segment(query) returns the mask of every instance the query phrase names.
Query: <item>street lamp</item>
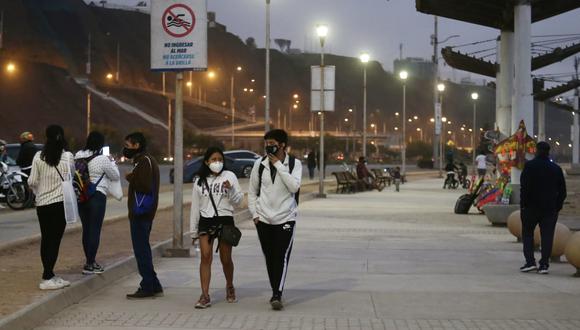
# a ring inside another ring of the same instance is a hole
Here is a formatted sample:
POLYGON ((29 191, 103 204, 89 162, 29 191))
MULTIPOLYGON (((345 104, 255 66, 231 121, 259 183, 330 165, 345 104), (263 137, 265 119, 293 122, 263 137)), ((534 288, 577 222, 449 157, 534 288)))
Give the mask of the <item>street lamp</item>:
POLYGON ((473 101, 473 124, 472 145, 472 159, 474 168, 473 171, 475 174, 475 167, 476 169, 475 163, 476 153, 475 149, 475 145, 476 141, 475 142, 476 128, 476 106, 479 96, 477 92, 472 92, 471 97, 473 101))
POLYGON ((406 114, 406 81, 408 77, 408 71, 402 71, 398 74, 403 84, 403 103, 402 116, 403 120, 402 121, 402 131, 403 141, 401 150, 402 166, 402 175, 404 176, 406 172, 406 120, 405 122, 406 114))
POLYGON ((423 133, 422 129, 418 127, 417 129, 416 127, 416 131, 420 133, 420 140, 423 141, 423 133))
POLYGON ((367 156, 366 148, 367 142, 367 134, 366 130, 367 120, 367 64, 370 59, 370 55, 364 51, 360 56, 360 60, 363 65, 363 128, 364 126, 363 135, 363 158, 367 156))
POLYGON ((241 66, 237 66, 235 71, 231 74, 231 81, 230 96, 231 118, 231 144, 233 149, 235 145, 235 102, 236 102, 234 93, 235 87, 235 72, 239 72, 243 71, 241 66))
POLYGON ((324 179, 325 175, 324 164, 324 115, 325 108, 324 85, 325 80, 324 77, 324 47, 325 41, 329 31, 328 27, 325 25, 318 25, 316 28, 316 32, 320 40, 321 52, 321 61, 320 65, 321 77, 320 84, 321 82, 320 97, 320 134, 319 167, 319 198, 325 198, 326 196, 324 192, 324 179))
POLYGON ((16 69, 16 65, 14 63, 10 62, 6 65, 6 71, 8 74, 12 74, 15 73, 16 69))
POLYGON ((436 108, 435 129, 435 140, 434 151, 438 150, 440 152, 434 152, 434 154, 438 154, 439 172, 439 177, 442 178, 444 150, 444 140, 441 133, 442 127, 443 126, 442 113, 443 93, 446 87, 444 83, 437 83, 438 99, 438 108, 436 108), (438 119, 441 118, 441 120, 438 119))
POLYGON ((207 75, 209 79, 214 79, 216 75, 214 71, 209 71, 207 75))
POLYGON ((270 0, 266 0, 266 38, 265 42, 266 48, 266 60, 265 69, 266 73, 265 82, 266 95, 265 102, 265 130, 267 133, 270 129, 270 47, 271 43, 270 30, 270 0))
POLYGON ((111 80, 113 79, 113 74, 111 73, 109 73, 106 75, 106 79, 110 81, 111 80))

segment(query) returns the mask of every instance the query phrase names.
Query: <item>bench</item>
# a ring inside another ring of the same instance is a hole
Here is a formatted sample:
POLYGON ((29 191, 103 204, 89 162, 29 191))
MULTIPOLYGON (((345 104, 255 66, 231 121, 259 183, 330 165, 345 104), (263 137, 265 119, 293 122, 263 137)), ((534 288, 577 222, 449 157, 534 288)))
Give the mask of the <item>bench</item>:
POLYGON ((384 186, 390 186, 391 184, 391 176, 389 175, 385 175, 385 173, 383 170, 379 169, 371 169, 372 173, 373 173, 378 184, 384 186))

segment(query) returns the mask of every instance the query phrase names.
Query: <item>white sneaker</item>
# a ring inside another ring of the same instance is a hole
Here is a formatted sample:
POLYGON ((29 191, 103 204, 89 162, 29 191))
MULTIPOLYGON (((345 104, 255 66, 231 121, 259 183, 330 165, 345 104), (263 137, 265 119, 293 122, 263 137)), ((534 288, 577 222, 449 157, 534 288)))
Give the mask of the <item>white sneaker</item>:
POLYGON ((71 283, 70 282, 65 280, 60 277, 55 276, 54 278, 57 282, 61 283, 64 287, 67 287, 71 285, 71 283))
POLYGON ((57 277, 54 277, 49 280, 44 280, 39 284, 39 288, 42 290, 56 290, 64 288, 64 283, 59 282, 56 278, 57 277))

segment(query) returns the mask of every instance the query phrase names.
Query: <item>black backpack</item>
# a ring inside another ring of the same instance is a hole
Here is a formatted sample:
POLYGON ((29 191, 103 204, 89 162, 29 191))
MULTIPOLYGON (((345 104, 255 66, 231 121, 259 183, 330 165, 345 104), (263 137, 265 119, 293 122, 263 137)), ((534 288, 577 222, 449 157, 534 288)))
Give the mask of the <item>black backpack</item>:
MULTIPOLYGON (((261 163, 260 162, 259 169, 259 184, 258 188, 257 197, 259 197, 261 192, 262 176, 265 166, 261 163)), ((291 174, 295 166, 296 158, 292 156, 289 156, 289 171, 291 174)), ((294 195, 294 196, 297 206, 299 203, 300 188, 294 195)), ((260 161, 264 161, 267 157, 268 156, 264 156, 260 161)))

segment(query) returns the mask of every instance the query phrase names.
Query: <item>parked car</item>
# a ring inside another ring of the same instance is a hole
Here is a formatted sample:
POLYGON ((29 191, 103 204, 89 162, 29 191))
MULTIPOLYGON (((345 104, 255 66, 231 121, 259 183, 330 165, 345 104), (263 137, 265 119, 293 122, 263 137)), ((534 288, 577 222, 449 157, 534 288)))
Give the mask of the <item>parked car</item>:
MULTIPOLYGON (((255 161, 261 157, 252 151, 242 150, 235 150, 233 151, 228 151, 224 152, 225 158, 225 168, 235 173, 237 177, 249 177, 251 173, 255 161)), ((183 177, 185 183, 193 182, 194 175, 198 172, 203 161, 203 157, 199 157, 188 161, 184 164, 184 173, 183 177)), ((170 183, 174 183, 174 170, 172 168, 169 174, 170 183)))
MULTIPOLYGON (((6 149, 9 161, 8 160, 7 165, 10 167, 15 167, 17 166, 16 161, 18 157, 20 150, 21 145, 18 143, 11 143, 6 145, 6 149)), ((36 147, 38 151, 42 150, 43 146, 43 144, 35 144, 36 147)))

